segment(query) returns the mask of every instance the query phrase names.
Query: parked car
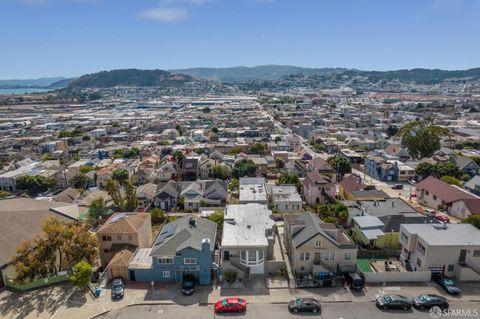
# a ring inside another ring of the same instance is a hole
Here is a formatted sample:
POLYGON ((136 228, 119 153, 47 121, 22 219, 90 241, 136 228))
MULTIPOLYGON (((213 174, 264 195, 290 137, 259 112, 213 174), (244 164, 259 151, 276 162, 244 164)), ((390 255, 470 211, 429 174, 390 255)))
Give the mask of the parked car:
POLYGON ((348 284, 348 285, 350 288, 351 289, 360 291, 361 290, 364 288, 364 280, 356 273, 350 272, 345 275, 345 279, 348 284))
POLYGON ((450 219, 447 216, 443 215, 436 215, 434 218, 439 221, 446 223, 450 223, 450 219))
POLYGON ((409 179, 408 182, 410 185, 415 186, 416 185, 416 181, 411 179, 409 179))
POLYGON ((396 190, 400 190, 403 189, 404 186, 401 184, 396 184, 391 187, 391 188, 396 190))
POLYGON ((413 298, 413 306, 416 308, 424 310, 426 309, 430 309, 434 307, 438 307, 442 310, 445 310, 449 308, 449 304, 447 300, 443 297, 437 295, 429 294, 425 294, 417 297, 413 298))
POLYGON ((413 198, 416 198, 417 196, 417 194, 416 193, 412 193, 409 195, 413 198))
POLYGON ((290 301, 289 305, 288 306, 288 310, 291 312, 312 312, 314 313, 321 312, 321 308, 320 303, 318 300, 311 298, 297 298, 297 299, 290 301))
POLYGON ((182 294, 186 296, 192 295, 194 292, 196 278, 192 275, 186 275, 183 280, 182 287, 182 294))
POLYGON ((220 300, 219 300, 215 303, 214 308, 216 313, 241 312, 245 312, 247 307, 247 303, 246 300, 239 298, 225 298, 220 300))
POLYGON ((124 297, 124 288, 123 279, 121 278, 115 278, 112 283, 111 296, 114 299, 120 299, 124 297))
POLYGON ((398 309, 407 310, 411 309, 412 305, 412 301, 408 298, 404 296, 400 295, 385 295, 381 296, 376 299, 376 303, 377 307, 384 309, 398 309))
POLYGON ((441 274, 433 274, 432 279, 437 283, 448 293, 452 295, 459 295, 461 292, 460 288, 456 287, 452 279, 446 277, 441 274))

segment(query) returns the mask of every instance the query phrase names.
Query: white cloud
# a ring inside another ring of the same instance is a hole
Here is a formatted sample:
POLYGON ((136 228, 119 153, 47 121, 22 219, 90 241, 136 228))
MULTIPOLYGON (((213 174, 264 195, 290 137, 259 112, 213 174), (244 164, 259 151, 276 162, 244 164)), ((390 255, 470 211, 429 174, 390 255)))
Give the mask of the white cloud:
POLYGON ((152 20, 163 22, 172 22, 185 19, 188 17, 188 12, 185 10, 180 8, 166 7, 158 7, 154 8, 151 8, 143 11, 138 14, 142 18, 152 20))

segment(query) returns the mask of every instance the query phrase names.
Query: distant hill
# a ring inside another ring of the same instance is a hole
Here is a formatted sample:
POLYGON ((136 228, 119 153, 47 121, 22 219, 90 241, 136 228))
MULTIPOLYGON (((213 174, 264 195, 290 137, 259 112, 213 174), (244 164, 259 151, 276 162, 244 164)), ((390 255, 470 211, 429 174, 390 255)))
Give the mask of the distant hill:
POLYGON ((54 89, 63 88, 67 87, 75 78, 64 78, 49 85, 48 88, 54 89))
POLYGON ((171 72, 185 74, 198 78, 202 78, 224 82, 234 82, 246 80, 276 80, 286 76, 294 74, 317 75, 323 75, 335 73, 339 73, 346 70, 341 68, 308 68, 284 65, 261 65, 263 66, 247 67, 241 66, 237 67, 215 68, 192 68, 168 70, 171 72))
POLYGON ((46 88, 53 84, 54 83, 66 79, 63 77, 45 77, 47 78, 31 79, 20 79, 4 80, 0 80, 0 88, 16 88, 29 87, 42 88, 46 88))
POLYGON ((159 70, 120 69, 120 70, 105 71, 84 75, 70 82, 68 88, 106 88, 118 86, 135 86, 139 87, 160 86, 176 86, 187 82, 191 82, 197 80, 190 76, 182 74, 173 74, 167 71, 159 70))
POLYGON ((434 84, 442 82, 446 80, 459 79, 480 79, 480 68, 475 68, 464 70, 454 70, 452 71, 436 69, 430 69, 416 68, 418 69, 387 71, 365 71, 349 70, 344 72, 343 75, 355 76, 355 75, 368 77, 371 81, 392 80, 397 80, 401 82, 413 82, 419 84, 434 84))

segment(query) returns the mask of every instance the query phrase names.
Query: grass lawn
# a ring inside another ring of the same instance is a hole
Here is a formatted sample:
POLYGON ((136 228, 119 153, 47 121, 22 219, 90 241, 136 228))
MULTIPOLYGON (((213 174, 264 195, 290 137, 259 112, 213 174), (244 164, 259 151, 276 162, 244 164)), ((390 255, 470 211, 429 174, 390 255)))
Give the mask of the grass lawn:
POLYGON ((370 266, 370 260, 369 258, 367 259, 357 259, 357 265, 361 270, 363 272, 372 272, 372 270, 370 266))

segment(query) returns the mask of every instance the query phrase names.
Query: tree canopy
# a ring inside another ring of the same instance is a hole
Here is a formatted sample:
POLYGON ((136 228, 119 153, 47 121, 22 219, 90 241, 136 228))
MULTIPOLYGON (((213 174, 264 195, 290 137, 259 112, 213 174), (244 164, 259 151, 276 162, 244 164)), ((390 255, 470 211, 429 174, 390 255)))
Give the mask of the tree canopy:
POLYGON ((237 178, 237 179, 241 177, 255 177, 257 168, 254 162, 250 159, 243 159, 241 160, 236 162, 233 169, 232 173, 233 177, 237 178))
POLYGON ((83 287, 84 287, 90 282, 92 274, 92 270, 93 270, 91 265, 83 261, 81 261, 74 265, 73 270, 72 277, 71 275, 70 280, 74 286, 82 288, 83 287))
POLYGON ((472 215, 461 221, 464 223, 469 223, 476 227, 476 228, 480 229, 480 215, 472 215))
POLYGON ((20 176, 16 178, 16 187, 27 192, 28 194, 32 195, 36 195, 40 193, 44 192, 56 186, 58 182, 55 178, 51 178, 38 175, 36 176, 31 176, 27 175, 25 176, 20 176))
POLYGON ((21 244, 17 249, 17 254, 12 261, 17 273, 16 281, 21 282, 47 276, 65 270, 69 270, 76 264, 81 261, 86 261, 91 264, 94 264, 98 251, 96 238, 92 236, 85 224, 81 223, 69 222, 60 221, 51 216, 45 219, 42 224, 43 236, 38 236, 31 241, 27 241, 21 244))
POLYGON ((224 165, 216 165, 212 167, 211 176, 211 177, 223 180, 229 179, 231 175, 231 171, 229 167, 224 165))
POLYGON ((352 169, 350 161, 346 158, 335 155, 328 158, 327 161, 330 165, 331 166, 337 171, 341 178, 346 174, 351 172, 352 169))
POLYGON ((296 174, 291 174, 287 172, 284 172, 279 178, 277 184, 278 185, 295 185, 299 194, 303 193, 303 185, 299 178, 300 177, 296 174))
POLYGON ((450 162, 440 163, 434 164, 426 162, 418 164, 415 169, 415 173, 425 178, 429 176, 434 175, 440 178, 447 176, 453 177, 457 179, 462 178, 463 171, 454 164, 450 162))
POLYGON ((415 159, 419 159, 433 156, 436 151, 440 149, 441 145, 440 142, 440 138, 448 134, 448 130, 439 126, 430 124, 424 121, 412 121, 400 128, 396 135, 401 139, 402 144, 406 146, 411 157, 415 159))
POLYGON ((88 210, 88 214, 91 219, 98 219, 102 217, 108 212, 108 208, 106 208, 106 206, 105 202, 103 198, 98 198, 94 200, 93 200, 89 206, 88 210))
POLYGON ((89 183, 89 178, 83 174, 82 173, 78 173, 72 177, 69 182, 71 186, 72 186, 75 188, 82 189, 86 189, 89 183))
POLYGON ((116 180, 121 184, 123 184, 129 178, 129 174, 127 170, 122 168, 120 169, 116 169, 112 174, 112 179, 116 180))

